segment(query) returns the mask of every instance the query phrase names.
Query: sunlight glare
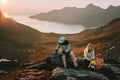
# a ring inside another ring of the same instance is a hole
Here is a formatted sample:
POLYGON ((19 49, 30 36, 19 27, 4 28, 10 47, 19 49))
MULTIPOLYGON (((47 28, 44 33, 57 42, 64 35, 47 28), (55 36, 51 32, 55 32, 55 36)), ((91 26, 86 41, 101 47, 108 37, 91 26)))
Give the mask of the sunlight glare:
POLYGON ((1 0, 2 5, 3 4, 6 4, 7 2, 7 0, 1 0))
POLYGON ((8 13, 4 12, 3 11, 3 15, 6 17, 8 17, 8 13))

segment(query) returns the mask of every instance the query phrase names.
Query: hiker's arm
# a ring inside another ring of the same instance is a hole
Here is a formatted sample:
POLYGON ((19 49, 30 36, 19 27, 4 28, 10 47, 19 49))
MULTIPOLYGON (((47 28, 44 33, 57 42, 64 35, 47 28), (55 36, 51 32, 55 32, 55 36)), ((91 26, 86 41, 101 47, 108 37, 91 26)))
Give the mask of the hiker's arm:
POLYGON ((84 50, 84 59, 88 59, 87 56, 87 52, 88 51, 84 50))
POLYGON ((92 59, 95 59, 95 52, 93 48, 92 55, 92 59))
POLYGON ((56 52, 58 51, 60 47, 59 43, 57 43, 56 52))

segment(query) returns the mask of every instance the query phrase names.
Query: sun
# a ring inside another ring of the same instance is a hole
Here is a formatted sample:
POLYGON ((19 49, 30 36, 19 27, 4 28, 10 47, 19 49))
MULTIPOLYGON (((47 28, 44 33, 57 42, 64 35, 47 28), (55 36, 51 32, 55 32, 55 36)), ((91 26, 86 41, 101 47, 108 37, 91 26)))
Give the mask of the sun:
POLYGON ((3 4, 6 4, 7 2, 7 0, 1 0, 2 5, 3 4))
POLYGON ((3 12, 3 15, 6 17, 8 17, 8 13, 7 12, 3 12))

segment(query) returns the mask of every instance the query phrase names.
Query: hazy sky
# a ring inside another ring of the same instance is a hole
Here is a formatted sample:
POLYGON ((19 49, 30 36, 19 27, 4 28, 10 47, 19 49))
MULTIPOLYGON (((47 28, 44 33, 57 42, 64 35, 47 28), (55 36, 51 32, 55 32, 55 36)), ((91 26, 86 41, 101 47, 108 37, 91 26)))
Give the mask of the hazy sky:
POLYGON ((120 0, 0 0, 0 9, 5 12, 10 13, 30 13, 39 12, 37 13, 41 12, 45 12, 49 11, 53 9, 60 9, 64 7, 76 7, 80 8, 85 7, 89 4, 91 3, 95 5, 99 6, 103 8, 106 8, 110 5, 116 6, 120 5, 120 0))

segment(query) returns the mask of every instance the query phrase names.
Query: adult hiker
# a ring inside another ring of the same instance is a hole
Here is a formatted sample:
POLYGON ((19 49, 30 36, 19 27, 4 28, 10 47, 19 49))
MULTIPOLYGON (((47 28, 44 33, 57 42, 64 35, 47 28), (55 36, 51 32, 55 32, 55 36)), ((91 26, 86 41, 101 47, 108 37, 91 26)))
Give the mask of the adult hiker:
POLYGON ((94 48, 93 48, 91 43, 88 43, 85 49, 84 50, 84 64, 83 62, 84 66, 83 64, 84 68, 88 68, 89 64, 91 60, 95 59, 95 53, 94 48))
POLYGON ((68 66, 67 62, 69 61, 67 61, 69 56, 69 60, 71 58, 75 68, 76 66, 77 68, 76 58, 74 54, 71 50, 69 41, 64 38, 66 37, 63 36, 59 38, 58 43, 56 49, 56 53, 57 51, 60 55, 61 54, 62 61, 63 63, 63 67, 65 68, 69 67, 68 66))

